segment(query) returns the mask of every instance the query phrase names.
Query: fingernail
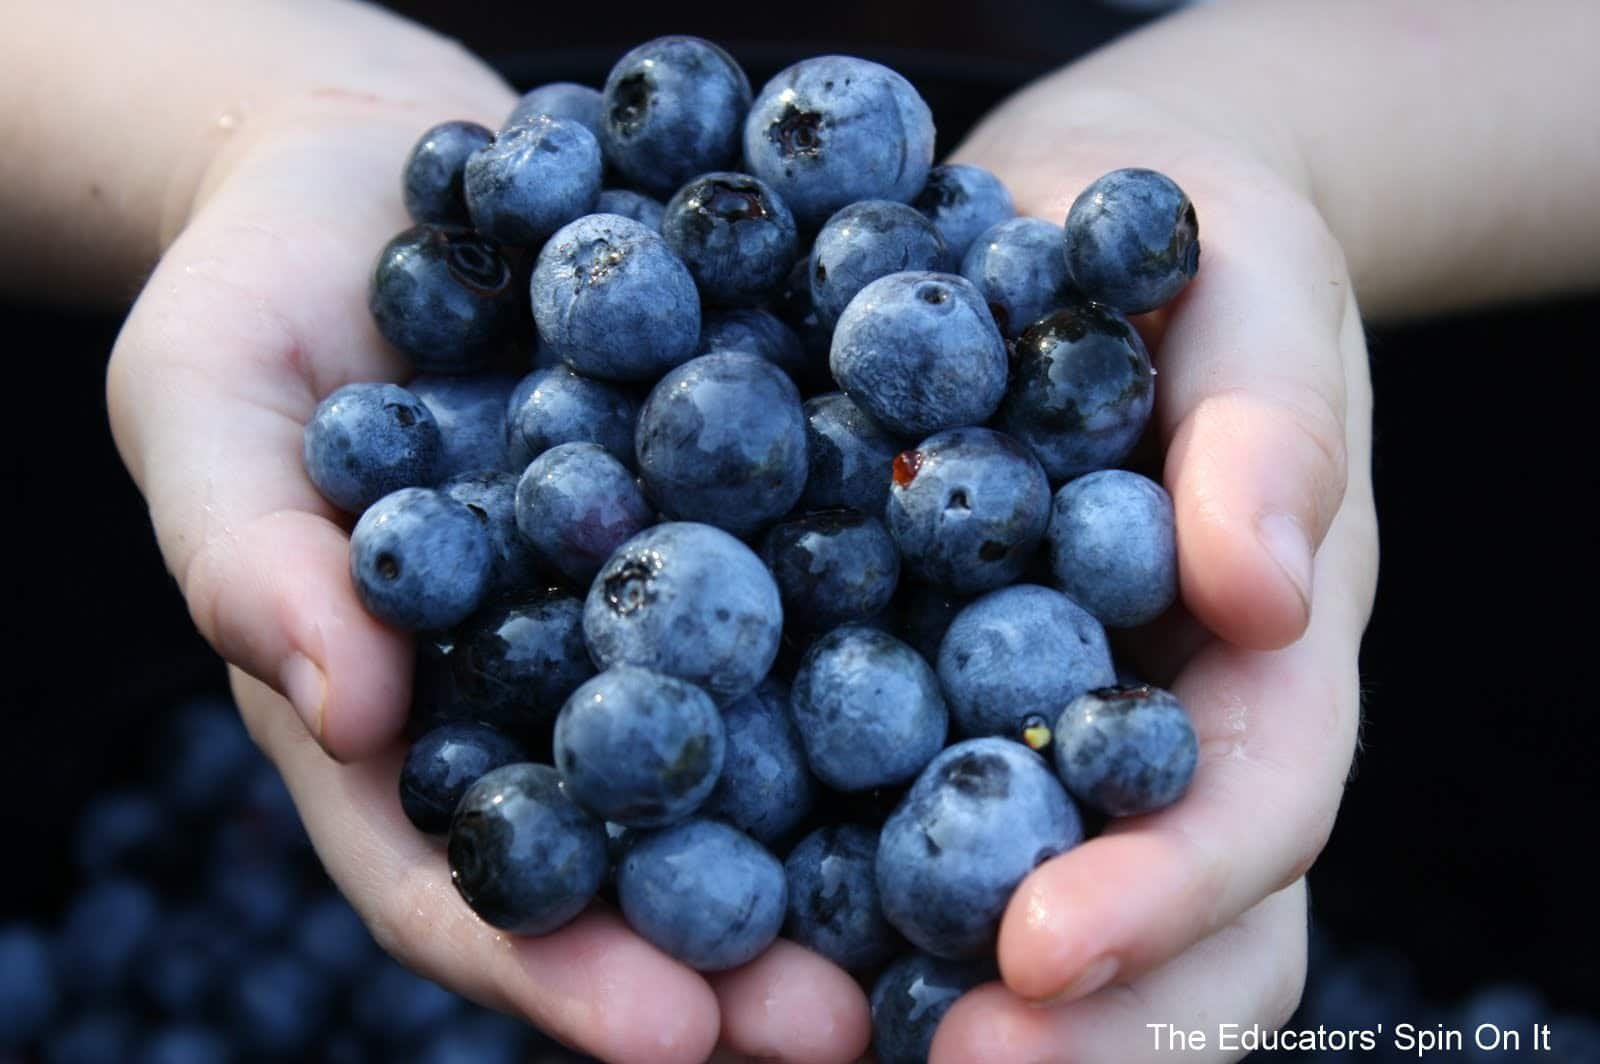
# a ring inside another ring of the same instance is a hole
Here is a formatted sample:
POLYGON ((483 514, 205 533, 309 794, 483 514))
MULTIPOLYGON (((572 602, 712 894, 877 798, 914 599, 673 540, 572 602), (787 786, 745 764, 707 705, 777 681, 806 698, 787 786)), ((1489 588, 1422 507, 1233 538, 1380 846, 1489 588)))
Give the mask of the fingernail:
POLYGON ((312 735, 320 740, 322 736, 324 705, 326 697, 326 680, 322 671, 304 654, 295 651, 283 665, 281 681, 286 694, 312 735))
POLYGON ((1310 541, 1300 521, 1291 515, 1280 512, 1271 512, 1261 516, 1257 523, 1258 539, 1297 591, 1307 616, 1310 612, 1313 559, 1310 541))
POLYGON ((1057 995, 1044 1000, 1030 1003, 1036 1008, 1047 1009, 1086 997, 1103 988, 1115 978, 1120 964, 1115 957, 1104 956, 1088 964, 1076 979, 1057 995))

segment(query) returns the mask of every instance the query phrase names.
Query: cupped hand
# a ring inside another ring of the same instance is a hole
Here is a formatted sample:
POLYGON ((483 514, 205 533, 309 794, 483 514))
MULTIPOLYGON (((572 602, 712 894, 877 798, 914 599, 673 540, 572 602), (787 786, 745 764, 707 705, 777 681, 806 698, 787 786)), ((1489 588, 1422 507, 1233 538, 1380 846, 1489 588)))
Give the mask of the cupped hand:
POLYGON ((1176 510, 1182 607, 1130 641, 1127 649, 1146 677, 1173 689, 1191 712, 1202 747, 1190 792, 1165 811, 1113 823, 1102 835, 1036 868, 1014 894, 1000 929, 999 960, 1003 983, 975 990, 950 1011, 935 1042, 933 1060, 1162 1060, 1146 1022, 1208 1028, 1210 1053, 1184 1059, 1230 1059, 1243 1054, 1217 1050, 1216 1023, 1277 1025, 1291 1013, 1303 982, 1306 923, 1303 877, 1328 839, 1354 752, 1360 712, 1356 657, 1376 586, 1377 539, 1369 470, 1371 399, 1363 331, 1343 256, 1285 155, 1249 137, 1179 119, 1127 94, 1082 89, 1070 73, 1030 88, 989 117, 955 157, 996 171, 1013 191, 1020 211, 1060 223, 1076 193, 1105 171, 1134 165, 1162 170, 1183 186, 1197 209, 1202 249, 1197 277, 1169 308, 1140 319, 1158 370, 1155 430, 1165 454, 1162 476, 1176 510))
POLYGON ((418 74, 414 99, 394 99, 346 89, 313 91, 239 118, 206 174, 192 210, 139 297, 115 346, 108 377, 108 399, 116 443, 148 502, 162 552, 204 637, 234 666, 234 687, 251 733, 283 773, 322 861, 384 947, 406 964, 477 1001, 526 1018, 564 1041, 607 1060, 699 1061, 719 1044, 737 1053, 806 1061, 845 1061, 860 1055, 869 1037, 865 997, 847 975, 800 948, 782 943, 740 970, 706 979, 649 945, 599 902, 565 929, 539 939, 504 935, 478 921, 453 889, 442 847, 417 832, 400 812, 397 787, 411 670, 411 638, 382 626, 363 610, 348 575, 348 520, 318 495, 301 467, 301 430, 322 397, 352 380, 405 380, 409 367, 375 333, 366 305, 367 278, 380 247, 409 224, 400 199, 400 166, 421 131, 438 121, 465 117, 495 128, 514 102, 504 84, 450 48, 439 56, 448 88, 431 94, 418 74))

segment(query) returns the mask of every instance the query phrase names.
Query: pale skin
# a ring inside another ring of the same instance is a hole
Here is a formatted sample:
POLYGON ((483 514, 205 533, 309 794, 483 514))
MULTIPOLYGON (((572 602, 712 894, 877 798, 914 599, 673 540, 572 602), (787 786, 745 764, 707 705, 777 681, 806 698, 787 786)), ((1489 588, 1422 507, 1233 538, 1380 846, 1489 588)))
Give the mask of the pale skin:
MULTIPOLYGON (((1600 214, 1590 208, 1600 149, 1587 109, 1600 94, 1597 8, 1581 2, 1449 4, 1375 0, 1322 4, 1251 0, 1202 6, 1102 50, 1024 91, 987 118, 956 156, 997 171, 1026 212, 1059 222, 1076 191, 1104 170, 1135 164, 1169 172, 1198 204, 1203 250, 1200 275, 1173 307, 1142 322, 1157 351, 1165 481, 1177 504, 1184 615, 1144 641, 1141 666, 1184 698, 1203 740, 1194 789, 1174 808, 1129 822, 1036 870, 1018 889, 1000 931, 1001 981, 968 994, 940 1027, 934 1061, 1159 1059, 1144 1024, 1280 1023, 1295 1006, 1305 969, 1306 872, 1328 836, 1354 750, 1359 713, 1356 654, 1375 591, 1377 543, 1369 471, 1371 402, 1361 315, 1389 317, 1600 285, 1600 214)), ((818 1062, 856 1059, 869 1039, 866 999, 844 972, 786 942, 736 972, 703 978, 652 948, 601 907, 545 939, 508 938, 479 923, 453 892, 441 851, 405 821, 395 795, 411 646, 363 612, 346 576, 346 527, 300 470, 300 430, 319 399, 346 381, 405 378, 405 363, 375 335, 364 307, 373 254, 404 224, 397 168, 422 128, 451 117, 498 125, 515 96, 457 46, 370 8, 324 1, 26 3, 0 50, 0 229, 30 253, 0 257, 0 285, 56 302, 115 304, 138 293, 107 371, 112 429, 199 629, 229 662, 246 724, 285 776, 324 864, 387 950, 423 973, 606 1059, 664 1061, 749 1056, 818 1062)), ((1184 1060, 1226 1059, 1214 1047, 1184 1060)))

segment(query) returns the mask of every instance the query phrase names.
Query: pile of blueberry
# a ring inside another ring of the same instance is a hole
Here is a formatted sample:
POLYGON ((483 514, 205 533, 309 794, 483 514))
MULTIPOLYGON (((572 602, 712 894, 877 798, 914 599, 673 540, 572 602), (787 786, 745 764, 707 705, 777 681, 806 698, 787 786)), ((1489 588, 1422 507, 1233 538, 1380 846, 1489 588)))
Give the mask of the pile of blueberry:
POLYGON ((94 795, 80 813, 68 843, 76 887, 56 920, 0 924, 0 1060, 49 1064, 228 1064, 239 1061, 319 1060, 339 1064, 402 1060, 425 1064, 554 1064, 578 1059, 511 1019, 477 1007, 401 967, 378 949, 355 912, 325 878, 277 771, 254 749, 231 704, 202 699, 174 710, 131 782, 94 795))
POLYGON ((324 496, 353 516, 350 575, 372 615, 419 636, 412 747, 399 786, 417 828, 444 835, 456 887, 483 920, 514 933, 547 934, 606 892, 639 934, 700 971, 747 963, 781 932, 870 979, 880 1060, 919 1059, 948 1000, 991 970, 997 925, 1012 890, 1033 867, 1085 838, 1080 803, 1096 815, 1135 816, 1175 802, 1193 774, 1197 741, 1184 710, 1169 693, 1118 677, 1105 631, 1148 624, 1176 599, 1173 503, 1158 483, 1123 469, 1152 414, 1154 368, 1130 316, 1162 307, 1195 275, 1199 254, 1195 208, 1170 178, 1146 169, 1112 171, 1081 193, 1062 225, 1018 216, 1001 181, 976 166, 933 164, 934 126, 928 107, 905 78, 874 62, 828 55, 788 67, 757 93, 728 53, 699 38, 663 37, 628 52, 598 90, 560 83, 529 92, 499 131, 456 121, 426 131, 403 168, 404 199, 415 223, 380 252, 369 301, 379 331, 416 366, 410 384, 348 384, 324 400, 305 431, 305 467, 324 496))

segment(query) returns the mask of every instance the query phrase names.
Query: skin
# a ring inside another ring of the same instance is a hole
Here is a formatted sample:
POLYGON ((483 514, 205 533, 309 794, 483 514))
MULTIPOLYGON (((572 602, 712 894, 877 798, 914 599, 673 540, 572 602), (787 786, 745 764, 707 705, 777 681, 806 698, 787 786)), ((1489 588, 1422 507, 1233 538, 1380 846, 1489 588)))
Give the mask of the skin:
MULTIPOLYGON (((1448 5, 1411 0, 1283 4, 1246 0, 1204 5, 1128 37, 1033 86, 998 110, 955 155, 1006 180, 1021 212, 1057 221, 1088 181, 1133 159, 1172 175, 1198 205, 1203 249, 1200 273, 1171 310, 1144 320, 1163 375, 1156 420, 1177 515, 1182 595, 1193 618, 1175 618, 1137 663, 1155 681, 1169 680, 1194 715, 1202 754, 1193 790, 1172 809, 1127 823, 1038 869, 1023 885, 1000 932, 1001 982, 957 1002, 936 1035, 932 1060, 1059 1058, 1131 1062, 1149 1058, 1144 1021, 1201 1027, 1206 1016, 1274 1024, 1292 1011, 1305 968, 1305 873, 1332 827, 1359 719, 1355 652, 1371 608, 1377 549, 1369 476, 1370 395, 1360 312, 1379 319, 1600 286, 1600 218, 1589 208, 1600 157, 1595 138, 1553 133, 1585 128, 1600 76, 1589 54, 1600 13, 1584 0, 1448 5)), ((473 918, 451 888, 442 853, 405 821, 395 794, 412 645, 364 613, 346 577, 346 526, 298 469, 299 432, 320 398, 350 380, 404 379, 404 360, 381 343, 363 309, 374 251, 406 225, 396 170, 422 129, 451 118, 498 126, 515 94, 453 44, 359 5, 308 0, 53 4, 24 0, 0 49, 0 229, 31 254, 0 259, 0 287, 21 298, 118 306, 141 288, 107 372, 112 430, 200 630, 230 663, 244 719, 284 776, 329 871, 390 953, 471 998, 519 1015, 603 1059, 700 1060, 712 1051, 806 1061, 853 1060, 868 1043, 866 1003, 855 983, 814 955, 781 941, 747 967, 704 980, 641 941, 603 904, 547 938, 509 939, 473 918), (42 119, 67 109, 115 117, 84 138, 76 126, 42 119)))

